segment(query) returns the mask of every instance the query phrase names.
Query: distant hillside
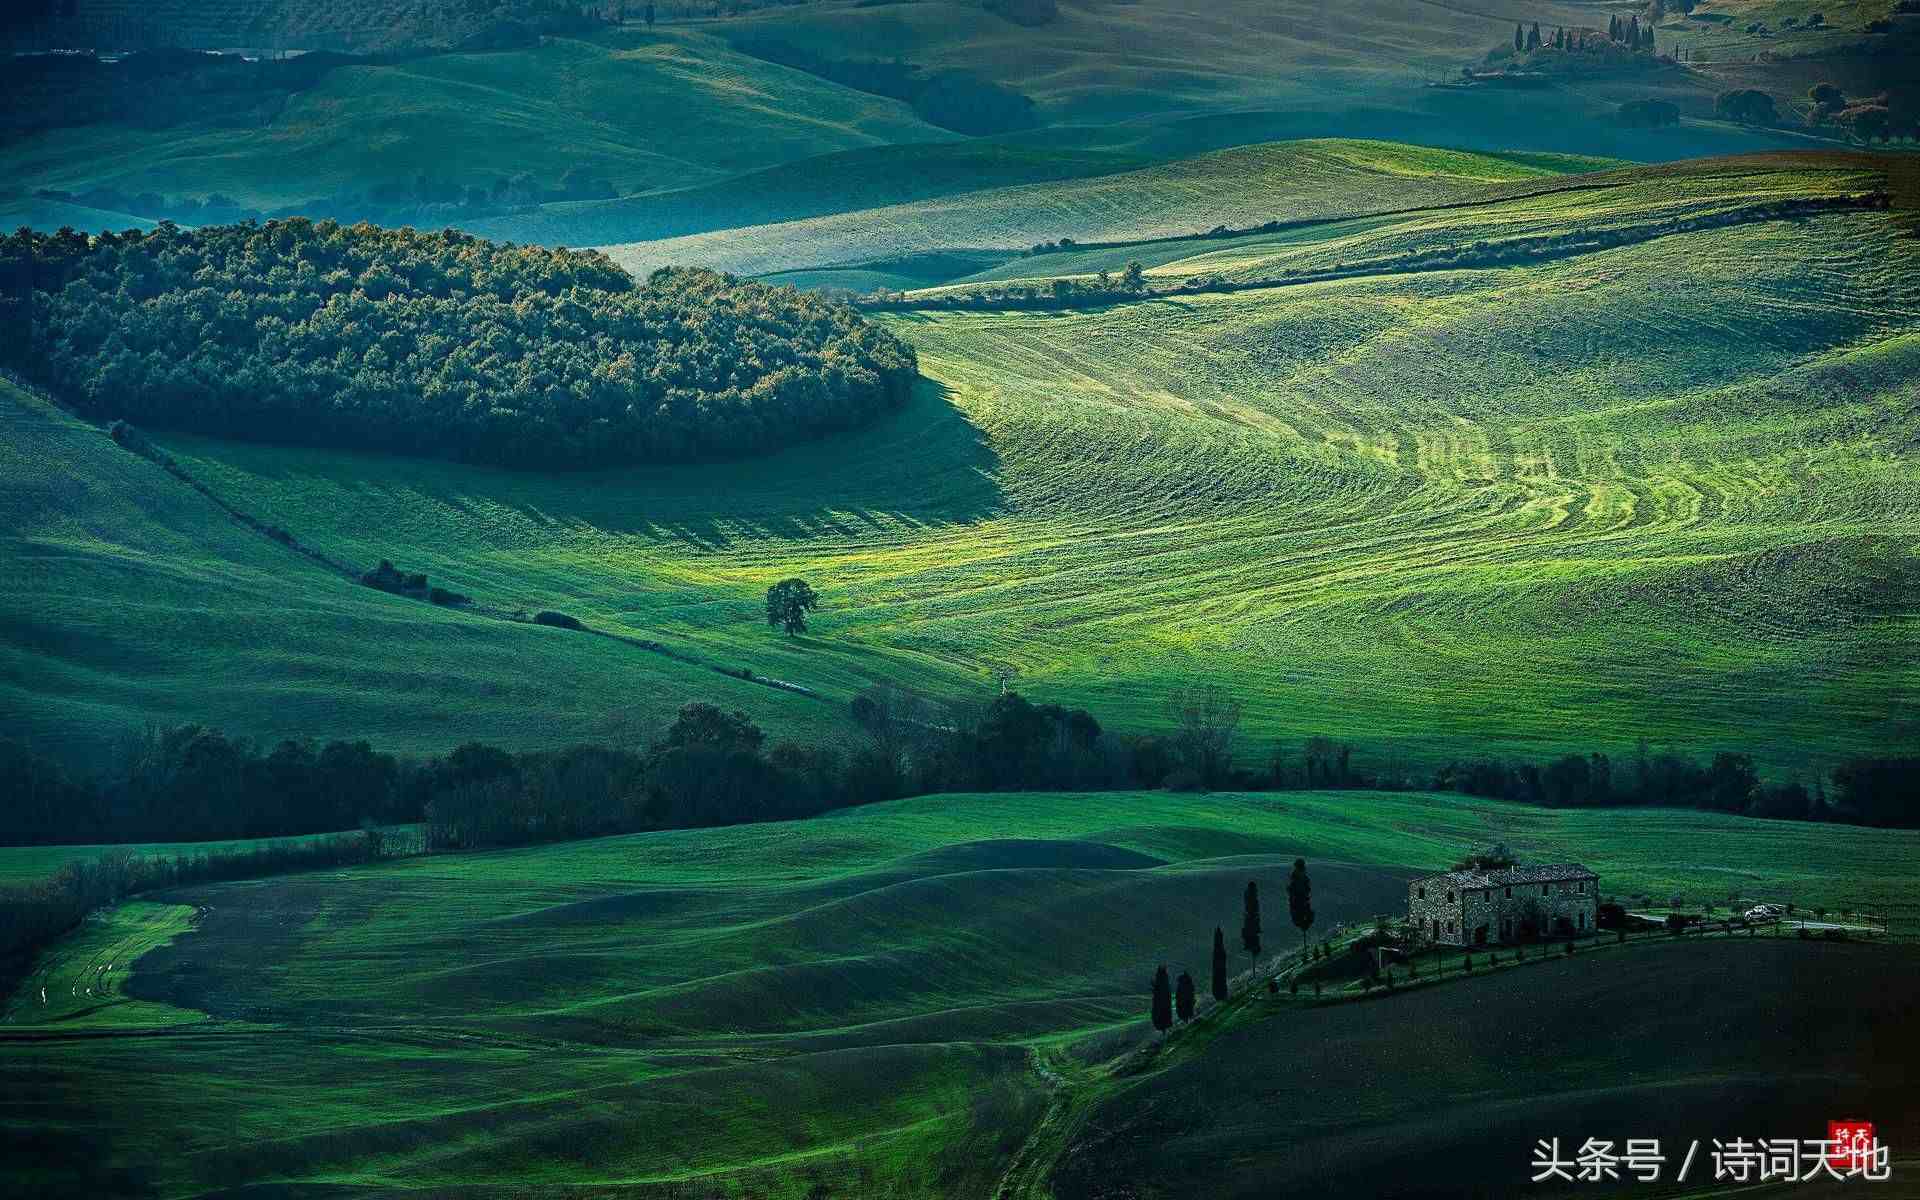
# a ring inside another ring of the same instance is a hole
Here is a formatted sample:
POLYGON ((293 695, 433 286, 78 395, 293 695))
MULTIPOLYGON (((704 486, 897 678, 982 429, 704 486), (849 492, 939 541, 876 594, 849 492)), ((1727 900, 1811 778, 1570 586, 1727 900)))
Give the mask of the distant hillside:
POLYGON ((270 50, 378 50, 434 44, 453 45, 509 21, 548 31, 580 28, 586 6, 557 0, 337 0, 23 0, 0 31, 22 48, 92 48, 110 51, 156 47, 270 50))
POLYGON ((575 171, 604 182, 620 194, 707 183, 784 162, 867 146, 950 141, 956 136, 920 121, 901 103, 860 93, 733 52, 710 37, 664 29, 652 36, 636 29, 588 38, 551 37, 537 46, 501 52, 440 54, 391 63, 343 66, 297 92, 272 94, 272 104, 247 119, 215 120, 212 106, 201 120, 161 128, 111 120, 35 133, 0 145, 0 194, 49 188, 79 195, 96 188, 198 201, 217 195, 268 212, 290 206, 320 215, 350 219, 380 214, 402 198, 414 202, 405 222, 434 229, 470 216, 469 190, 480 193, 483 214, 498 213, 503 194, 516 207, 529 206, 575 171))
MULTIPOLYGON (((1220 224, 1238 226, 1432 202, 1463 196, 1492 184, 1544 179, 1610 164, 1572 155, 1537 156, 1463 153, 1372 142, 1327 140, 1273 143, 1232 149, 1152 167, 1090 178, 994 189, 840 215, 609 248, 610 255, 637 272, 676 262, 704 262, 749 276, 819 266, 865 263, 932 248, 1024 249, 1064 237, 1078 241, 1117 240, 1204 232, 1220 224)), ((510 219, 488 227, 506 232, 516 226, 510 219)))
POLYGON ((716 183, 592 202, 544 205, 536 210, 461 222, 461 227, 483 236, 507 240, 580 246, 663 239, 714 230, 787 221, 825 214, 920 202, 964 192, 1119 172, 1151 163, 1152 155, 1126 151, 1025 144, 991 139, 969 139, 940 143, 879 146, 849 150, 772 167, 716 183))
MULTIPOLYGON (((1805 133, 1711 120, 1721 77, 1706 70, 1666 71, 1657 78, 1492 97, 1428 87, 1512 36, 1509 16, 1428 5, 1413 16, 1386 0, 1345 7, 1243 0, 1201 7, 1179 0, 1113 4, 1068 0, 1043 24, 1021 24, 973 3, 923 0, 897 4, 825 3, 771 8, 725 19, 587 28, 543 39, 524 21, 515 36, 478 39, 491 49, 338 67, 310 86, 213 87, 198 81, 130 90, 157 101, 91 108, 54 94, 34 110, 57 114, 62 128, 25 133, 0 147, 0 204, 32 197, 187 224, 277 214, 465 228, 549 244, 611 244, 798 219, 995 187, 1105 173, 1277 137, 1368 137, 1445 146, 1659 160, 1786 145, 1805 133), (1031 127, 972 160, 980 177, 969 181, 938 145, 1001 124, 969 122, 988 86, 1032 99, 1031 127), (1614 119, 1620 102, 1652 95, 1681 104, 1681 125, 1632 129, 1614 119), (926 155, 843 159, 845 151, 929 145, 926 155), (928 94, 928 80, 975 80, 928 94)), ((1576 24, 1584 9, 1548 6, 1537 19, 1576 24)), ((1849 96, 1871 95, 1867 71, 1841 77, 1849 96)))

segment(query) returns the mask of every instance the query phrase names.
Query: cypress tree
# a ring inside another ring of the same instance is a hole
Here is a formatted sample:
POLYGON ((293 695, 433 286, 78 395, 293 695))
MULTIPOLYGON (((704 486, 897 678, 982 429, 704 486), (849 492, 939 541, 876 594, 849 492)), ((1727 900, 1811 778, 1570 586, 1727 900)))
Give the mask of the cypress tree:
POLYGON ((1183 1022, 1191 1021, 1195 1014, 1197 1000, 1194 981, 1188 972, 1183 971, 1178 980, 1176 992, 1176 1002, 1178 1017, 1183 1022))
POLYGON ((1641 41, 1640 30, 1637 15, 1630 17, 1626 31, 1626 41, 1630 47, 1639 48, 1641 41))
POLYGON ((1157 969, 1152 986, 1151 1017, 1155 1029, 1164 1035, 1171 1026, 1173 1021, 1171 993, 1167 969, 1163 964, 1157 969))
POLYGON ((1308 932, 1316 919, 1311 900, 1311 883, 1303 858, 1296 858, 1288 883, 1288 899, 1290 920, 1301 933, 1304 949, 1308 932))
POLYGON ((1608 36, 1610 40, 1616 42, 1620 40, 1620 24, 1617 14, 1610 17, 1608 36))
POLYGON ((1528 50, 1538 50, 1542 45, 1542 39, 1538 23, 1534 22, 1528 34, 1527 45, 1528 50))
POLYGON ((1212 955, 1212 992, 1216 1000, 1223 1002, 1227 1000, 1229 995, 1227 965, 1227 953, 1224 941, 1223 930, 1217 926, 1214 935, 1212 955))
POLYGON ((1257 883, 1249 880, 1245 890, 1243 923, 1241 933, 1243 947, 1256 961, 1261 950, 1261 917, 1257 883))
POLYGON ((1516 53, 1523 52, 1525 47, 1524 33, 1522 25, 1517 21, 1514 34, 1514 49, 1516 53))

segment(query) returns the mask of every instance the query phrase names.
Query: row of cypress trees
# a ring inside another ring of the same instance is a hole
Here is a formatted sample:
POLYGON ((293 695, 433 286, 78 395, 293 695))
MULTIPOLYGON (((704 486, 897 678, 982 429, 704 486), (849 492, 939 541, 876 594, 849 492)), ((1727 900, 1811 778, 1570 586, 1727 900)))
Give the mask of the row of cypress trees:
MULTIPOLYGON (((1158 966, 1153 980, 1150 1013, 1154 1028, 1164 1035, 1177 1018, 1182 1023, 1192 1020, 1197 1010, 1196 984, 1190 973, 1183 970, 1176 981, 1171 981, 1165 964, 1158 966)), ((1305 939, 1316 918, 1312 905, 1311 880, 1303 858, 1296 858, 1288 883, 1289 917, 1305 939)), ((1241 942, 1246 953, 1256 962, 1263 946, 1262 914, 1257 881, 1249 880, 1244 891, 1241 942)), ((1211 990, 1215 1002, 1225 1002, 1229 996, 1227 953, 1223 928, 1215 926, 1211 956, 1211 990)))

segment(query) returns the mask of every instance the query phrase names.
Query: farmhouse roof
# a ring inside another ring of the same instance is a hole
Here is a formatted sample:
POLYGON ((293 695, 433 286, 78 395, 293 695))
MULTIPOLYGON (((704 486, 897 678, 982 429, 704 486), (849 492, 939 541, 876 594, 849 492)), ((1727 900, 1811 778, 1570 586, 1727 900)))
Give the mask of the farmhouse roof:
POLYGON ((1491 869, 1469 869, 1438 873, 1417 881, 1444 880, 1462 889, 1467 889, 1598 878, 1597 874, 1579 863, 1568 863, 1491 869))

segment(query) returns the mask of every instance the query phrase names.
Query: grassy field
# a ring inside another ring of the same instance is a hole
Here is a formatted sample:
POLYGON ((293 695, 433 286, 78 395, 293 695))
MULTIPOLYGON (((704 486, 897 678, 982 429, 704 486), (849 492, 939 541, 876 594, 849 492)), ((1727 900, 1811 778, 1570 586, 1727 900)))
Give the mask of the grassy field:
MULTIPOLYGON (((107 853, 129 853, 146 858, 171 858, 226 854, 269 845, 304 842, 339 836, 330 832, 261 841, 243 839, 199 842, 159 843, 124 843, 89 845, 64 844, 60 845, 0 846, 0 886, 29 882, 50 876, 68 863, 88 861, 107 853)), ((413 830, 417 826, 387 826, 394 831, 413 830)))
MULTIPOLYGON (((1209 1196, 1252 1199, 1277 1190, 1370 1195, 1489 1196, 1547 1191, 1551 1184, 1531 1185, 1536 1140, 1555 1136, 1569 1158, 1590 1138, 1610 1140, 1622 1151, 1627 1137, 1658 1137, 1668 1157, 1656 1186, 1624 1170, 1615 1194, 1712 1195, 1712 1138, 1824 1138, 1833 1112, 1873 1110, 1883 1144, 1893 1145, 1896 1182, 1920 1167, 1920 1157, 1900 1148, 1920 1129, 1920 1106, 1889 1072, 1889 1064, 1920 1062, 1903 1014, 1920 983, 1920 964, 1910 948, 1733 941, 1595 949, 1586 961, 1545 956, 1492 974, 1366 1002, 1308 1009, 1259 1004, 1222 1030, 1199 1029, 1146 1072, 1087 1089, 1086 1109, 1064 1141, 1048 1194, 1061 1200, 1110 1196, 1116 1179, 1142 1199, 1191 1195, 1199 1178, 1209 1196), (1678 1179, 1690 1142, 1700 1146, 1684 1185, 1678 1179)), ((1776 1179, 1740 1194, 1782 1198, 1818 1184, 1776 1179)), ((1564 1194, 1596 1190, 1582 1182, 1564 1194)))
POLYGON ((1541 180, 1614 164, 1581 156, 1471 153, 1366 141, 1308 140, 1259 144, 1104 176, 984 190, 842 214, 609 247, 610 255, 637 274, 677 262, 697 262, 748 275, 881 260, 936 248, 1020 250, 1065 236, 1080 240, 1131 240, 1203 232, 1223 223, 1233 227, 1440 202, 1473 195, 1491 186, 1541 180))
MULTIPOLYGON (((1201 276, 1237 283, 1279 279, 1291 271, 1305 274, 1369 263, 1386 263, 1379 273, 1388 273, 1397 257, 1446 249, 1463 250, 1579 232, 1592 235, 1649 229, 1684 220, 1706 220, 1771 202, 1854 196, 1886 188, 1884 164, 1868 156, 1820 155, 1729 156, 1668 165, 1593 172, 1557 180, 1545 173, 1518 174, 1505 185, 1461 188, 1452 195, 1422 201, 1414 189, 1400 194, 1389 184, 1367 189, 1377 199, 1381 212, 1270 233, 1231 237, 1211 246, 1188 238, 1127 240, 1126 245, 1021 257, 951 281, 953 288, 984 281, 1090 278, 1103 269, 1117 275, 1129 261, 1140 261, 1155 286, 1201 276), (1392 212, 1425 204, 1428 211, 1392 212)), ((1286 220, 1320 217, 1310 209, 1286 220)), ((1243 220, 1230 226, 1243 229, 1262 222, 1243 220)), ((1333 213, 1350 212, 1349 208, 1330 201, 1333 213)))
POLYGON ((461 615, 357 586, 232 521, 214 505, 154 465, 118 448, 104 435, 0 380, 0 556, 9 565, 0 600, 0 722, 10 734, 67 754, 78 770, 93 770, 120 735, 149 721, 203 722, 262 737, 366 738, 387 750, 443 751, 463 741, 642 740, 688 698, 749 708, 772 729, 822 737, 835 723, 822 704, 602 638, 461 615))
MULTIPOLYGON (((868 682, 894 679, 947 697, 981 696, 1005 668, 1029 695, 1088 705, 1112 728, 1158 727, 1168 693, 1196 678, 1220 681, 1244 700, 1246 760, 1320 732, 1360 741, 1368 765, 1422 767, 1476 748, 1627 753, 1637 737, 1694 754, 1747 748, 1776 776, 1812 778, 1839 756, 1911 742, 1919 496, 1908 385, 1920 360, 1920 278, 1900 211, 1839 213, 1679 234, 1529 266, 1369 275, 1336 282, 1128 303, 1069 313, 907 313, 885 319, 918 347, 928 383, 907 410, 872 429, 748 463, 559 476, 162 436, 169 449, 228 501, 353 564, 389 558, 496 606, 569 611, 595 626, 815 689, 820 700, 770 690, 600 639, 482 621, 353 588, 223 521, 199 498, 80 426, 16 398, 7 441, 18 572, 6 596, 6 713, 77 754, 146 717, 212 719, 252 733, 367 736, 396 748, 438 749, 472 735, 526 745, 639 735, 668 703, 703 694, 748 709, 778 733, 820 736, 868 682), (799 573, 827 597, 811 632, 789 640, 766 629, 760 597, 770 583, 799 573), (70 459, 83 487, 44 469, 70 459)), ((1470 242, 1506 229, 1571 229, 1868 187, 1871 160, 1792 158, 1587 177, 1531 199, 1321 226, 1268 237, 1136 247, 1158 273, 1244 270, 1470 242)))
MULTIPOLYGON (((1311 860, 1320 933, 1403 905, 1406 876, 1498 837, 1529 858, 1581 858, 1600 873, 1605 891, 1784 896, 1809 904, 1916 886, 1917 834, 1670 812, 1556 812, 1442 796, 1341 793, 1194 796, 1127 794, 928 796, 795 823, 644 835, 509 852, 433 858, 164 893, 95 921, 49 956, 0 1023, 1 1135, 23 1186, 70 1190, 73 1164, 93 1161, 92 1187, 147 1185, 168 1196, 253 1184, 467 1189, 505 1171, 523 1188, 663 1196, 676 1186, 763 1195, 988 1195, 1046 1111, 1050 1096, 1033 1056, 1075 1075, 1143 1038, 1145 980, 1156 962, 1202 971, 1212 926, 1233 924, 1249 877, 1277 899, 1294 855, 1311 860)), ((1340 1044, 1384 1054, 1405 1038, 1370 1005, 1374 1014, 1340 1044)), ((1593 1087, 1627 1079, 1596 1061, 1593 1087)), ((1290 944, 1276 907, 1272 945, 1290 944)))
POLYGON ((0 174, 23 194, 41 186, 79 192, 92 185, 201 197, 219 191, 249 205, 269 208, 396 183, 409 186, 422 172, 464 187, 526 172, 550 189, 575 165, 611 180, 622 192, 704 183, 794 159, 892 142, 940 142, 955 136, 920 121, 903 105, 738 54, 703 34, 619 32, 594 40, 551 38, 535 49, 499 53, 440 55, 388 65, 338 68, 311 90, 295 94, 264 128, 174 128, 149 131, 126 125, 95 125, 50 131, 0 147, 0 174))

